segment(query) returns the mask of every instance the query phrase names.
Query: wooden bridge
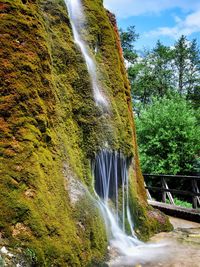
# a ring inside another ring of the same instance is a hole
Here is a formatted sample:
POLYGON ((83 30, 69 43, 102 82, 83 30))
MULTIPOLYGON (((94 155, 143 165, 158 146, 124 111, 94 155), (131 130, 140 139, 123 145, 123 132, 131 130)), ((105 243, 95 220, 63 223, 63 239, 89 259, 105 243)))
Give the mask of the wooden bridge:
POLYGON ((145 185, 149 204, 156 208, 160 209, 160 210, 169 215, 197 222, 200 222, 200 192, 199 188, 200 180, 200 176, 194 176, 172 175, 145 174, 144 173, 145 185), (181 196, 179 195, 185 196, 192 204, 192 208, 188 208, 182 207, 176 205, 174 200, 174 196, 181 196), (187 188, 186 190, 182 190, 174 188, 170 188, 175 185, 179 188, 181 187, 187 188), (156 195, 157 201, 152 198, 152 193, 156 195))

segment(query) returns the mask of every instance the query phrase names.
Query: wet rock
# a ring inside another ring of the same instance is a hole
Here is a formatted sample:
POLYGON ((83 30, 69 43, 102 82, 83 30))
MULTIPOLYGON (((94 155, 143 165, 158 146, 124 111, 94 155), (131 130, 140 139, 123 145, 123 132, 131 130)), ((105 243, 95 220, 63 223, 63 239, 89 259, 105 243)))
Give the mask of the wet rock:
POLYGON ((66 179, 65 187, 69 194, 71 204, 73 205, 71 206, 75 206, 75 204, 85 195, 87 190, 86 189, 83 185, 75 176, 68 165, 65 162, 64 166, 63 171, 64 176, 66 179))
POLYGON ((19 248, 15 249, 12 249, 4 246, 0 248, 0 267, 31 267, 31 263, 29 259, 27 258, 23 252, 23 250, 19 248))

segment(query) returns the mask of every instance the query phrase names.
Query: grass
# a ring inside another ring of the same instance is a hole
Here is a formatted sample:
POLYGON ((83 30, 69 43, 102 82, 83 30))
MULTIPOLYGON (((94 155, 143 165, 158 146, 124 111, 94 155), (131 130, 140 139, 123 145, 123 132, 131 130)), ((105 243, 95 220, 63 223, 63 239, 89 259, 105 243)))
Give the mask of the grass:
MULTIPOLYGON (((183 201, 177 198, 174 198, 175 205, 178 206, 188 208, 192 208, 192 204, 186 201, 183 201)), ((166 203, 170 203, 168 199, 166 202, 166 203)))

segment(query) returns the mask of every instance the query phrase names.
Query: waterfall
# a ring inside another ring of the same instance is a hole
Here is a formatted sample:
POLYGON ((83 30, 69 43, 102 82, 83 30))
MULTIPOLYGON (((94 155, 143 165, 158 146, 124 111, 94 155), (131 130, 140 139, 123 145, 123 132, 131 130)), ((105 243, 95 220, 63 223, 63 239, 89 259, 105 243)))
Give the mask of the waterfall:
POLYGON ((114 151, 110 151, 104 148, 100 153, 96 155, 93 165, 94 184, 95 190, 99 197, 99 205, 102 211, 103 216, 106 223, 107 231, 111 246, 124 255, 132 254, 132 249, 141 244, 142 244, 135 235, 134 230, 134 226, 131 217, 129 206, 129 191, 128 168, 129 163, 122 153, 114 151), (132 236, 128 236, 126 233, 126 226, 131 232, 132 236))
POLYGON ((107 107, 108 103, 100 87, 99 81, 98 81, 96 64, 90 52, 87 44, 83 39, 81 34, 81 30, 84 25, 86 21, 83 11, 83 6, 82 8, 81 0, 64 0, 66 4, 69 14, 71 24, 75 43, 76 43, 80 50, 85 60, 88 72, 90 77, 93 90, 94 98, 95 101, 97 105, 99 105, 103 107, 107 107))
MULTIPOLYGON (((105 149, 104 149, 97 154, 93 162, 94 188, 98 199, 94 199, 101 211, 105 222, 108 238, 110 243, 110 247, 118 252, 119 258, 110 263, 109 266, 127 266, 130 264, 144 263, 150 261, 154 261, 158 258, 164 257, 164 255, 169 255, 163 250, 163 246, 166 248, 165 244, 146 244, 138 240, 134 232, 134 225, 131 217, 131 213, 129 207, 129 188, 128 169, 130 162, 122 153, 105 149), (127 234, 127 229, 132 234, 130 235, 127 234)), ((97 105, 106 108, 110 105, 109 104, 101 89, 98 79, 96 64, 87 43, 82 37, 81 31, 86 23, 81 2, 81 0, 64 0, 68 10, 75 43, 79 48, 85 60, 91 83, 93 89, 94 99, 97 105)))

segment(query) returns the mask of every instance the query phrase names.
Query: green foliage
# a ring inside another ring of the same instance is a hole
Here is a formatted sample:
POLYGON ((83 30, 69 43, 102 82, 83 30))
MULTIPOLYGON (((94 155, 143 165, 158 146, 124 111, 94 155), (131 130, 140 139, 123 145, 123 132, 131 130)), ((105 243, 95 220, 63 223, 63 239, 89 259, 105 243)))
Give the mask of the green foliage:
POLYGON ((131 83, 132 92, 133 100, 135 100, 135 111, 139 114, 142 107, 152 102, 152 97, 162 97, 170 94, 173 88, 173 77, 174 73, 173 68, 171 63, 173 54, 169 47, 165 46, 158 41, 155 48, 151 51, 146 51, 144 57, 139 60, 133 65, 128 68, 128 72, 131 83))
POLYGON ((135 50, 134 49, 134 45, 135 41, 139 38, 139 34, 137 34, 135 30, 135 26, 129 26, 126 31, 122 31, 124 30, 120 29, 120 34, 121 44, 123 51, 124 57, 128 62, 133 63, 136 61, 137 55, 135 50))
POLYGON ((162 99, 154 100, 152 105, 142 110, 140 117, 136 119, 137 127, 138 143, 139 143, 141 162, 143 171, 147 173, 168 174, 187 173, 193 170, 193 164, 196 156, 200 150, 200 128, 195 117, 192 109, 188 104, 185 99, 179 96, 174 96, 173 98, 169 99, 165 97, 162 99))
POLYGON ((189 48, 188 46, 186 37, 182 35, 179 39, 175 44, 174 55, 175 66, 176 68, 177 74, 178 80, 177 78, 178 86, 178 92, 182 95, 184 92, 184 85, 187 81, 187 67, 189 63, 188 61, 189 53, 189 48))
MULTIPOLYGON (((200 53, 199 48, 195 39, 193 41, 189 42, 185 36, 181 36, 177 41, 173 47, 164 46, 159 40, 153 49, 149 51, 144 51, 143 56, 138 57, 134 64, 130 65, 128 69, 129 78, 131 83, 132 93, 133 98, 135 101, 135 111, 139 114, 141 107, 151 103, 153 97, 162 97, 175 92, 186 97, 188 101, 190 101, 195 109, 199 109, 200 97, 200 53)), ((126 46, 123 51, 126 52, 126 46)), ((135 52, 132 47, 132 52, 135 52)))
MULTIPOLYGON (((189 48, 189 57, 190 63, 189 68, 187 72, 188 73, 187 90, 187 96, 188 100, 190 100, 192 104, 195 109, 199 109, 199 111, 197 110, 196 114, 200 114, 200 50, 198 46, 197 41, 194 39, 190 45, 189 48)), ((199 118, 199 123, 200 121, 200 116, 199 118)))
POLYGON ((168 94, 172 88, 173 87, 172 83, 171 79, 172 81, 173 70, 171 62, 173 57, 172 56, 172 52, 169 47, 165 46, 159 41, 158 41, 155 48, 153 50, 151 55, 150 53, 150 60, 152 67, 152 71, 155 81, 155 88, 153 94, 154 96, 163 97, 163 96, 168 94))
POLYGON ((162 97, 170 93, 173 87, 172 83, 173 71, 171 64, 172 54, 171 50, 167 47, 158 42, 155 48, 150 52, 146 52, 146 53, 143 59, 139 60, 139 62, 129 67, 128 72, 132 87, 132 94, 133 98, 136 102, 136 108, 138 107, 137 103, 144 105, 151 103, 153 96, 162 97))
POLYGON ((193 101, 195 106, 200 99, 199 93, 200 79, 200 54, 199 47, 198 47, 196 39, 195 39, 190 42, 187 40, 186 36, 182 35, 177 41, 173 50, 174 67, 175 73, 174 79, 176 82, 177 91, 182 95, 186 95, 188 99, 194 100, 193 101))

